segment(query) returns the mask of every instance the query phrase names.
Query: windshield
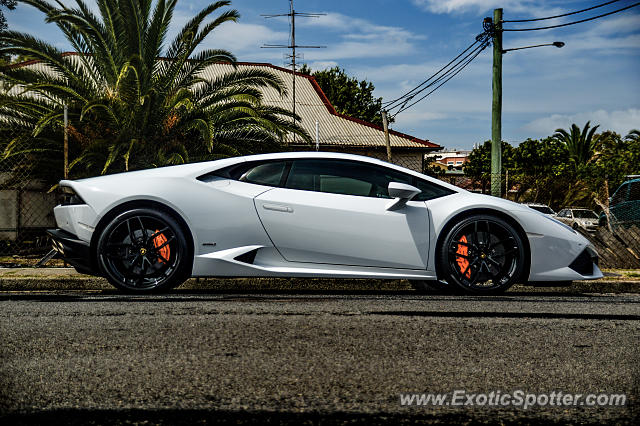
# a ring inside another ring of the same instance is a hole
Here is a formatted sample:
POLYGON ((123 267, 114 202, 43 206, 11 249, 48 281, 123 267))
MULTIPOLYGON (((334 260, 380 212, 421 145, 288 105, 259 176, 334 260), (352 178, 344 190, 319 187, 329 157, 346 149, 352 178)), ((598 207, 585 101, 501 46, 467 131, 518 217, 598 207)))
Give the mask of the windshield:
POLYGON ((555 213, 550 207, 546 206, 534 206, 530 205, 529 207, 535 210, 545 214, 553 214, 555 213))
POLYGON ((573 212, 574 218, 585 219, 598 219, 598 217, 593 211, 589 210, 574 210, 573 212))

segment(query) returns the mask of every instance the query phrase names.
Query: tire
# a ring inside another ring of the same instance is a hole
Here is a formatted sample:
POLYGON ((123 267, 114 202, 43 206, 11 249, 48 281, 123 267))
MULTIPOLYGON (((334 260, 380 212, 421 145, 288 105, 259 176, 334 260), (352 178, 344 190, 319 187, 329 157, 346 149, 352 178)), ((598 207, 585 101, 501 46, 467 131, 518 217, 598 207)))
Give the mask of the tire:
POLYGON ((440 281, 436 280, 410 280, 411 284, 416 291, 420 293, 445 294, 449 294, 453 292, 452 286, 445 282, 440 281))
POLYGON ((451 228, 447 233, 439 250, 438 261, 439 269, 439 275, 444 279, 458 292, 481 295, 499 294, 505 291, 515 283, 519 281, 525 270, 525 265, 528 254, 524 242, 515 228, 505 221, 495 216, 487 215, 475 215, 466 218, 451 228))
POLYGON ((102 231, 97 244, 97 260, 100 270, 112 285, 121 290, 134 293, 149 293, 166 291, 178 286, 188 278, 192 261, 183 229, 171 215, 159 210, 147 208, 137 208, 119 214, 102 231))

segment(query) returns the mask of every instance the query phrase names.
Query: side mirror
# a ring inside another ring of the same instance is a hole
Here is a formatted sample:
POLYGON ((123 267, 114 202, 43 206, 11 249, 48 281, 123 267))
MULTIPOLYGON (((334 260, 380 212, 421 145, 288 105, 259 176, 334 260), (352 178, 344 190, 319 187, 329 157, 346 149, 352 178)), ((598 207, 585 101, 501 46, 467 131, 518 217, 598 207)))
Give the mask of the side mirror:
POLYGON ((390 182, 388 186, 388 193, 390 197, 395 199, 388 205, 387 205, 386 209, 391 211, 400 209, 405 206, 408 201, 409 201, 417 195, 423 191, 411 185, 406 184, 397 182, 390 182))

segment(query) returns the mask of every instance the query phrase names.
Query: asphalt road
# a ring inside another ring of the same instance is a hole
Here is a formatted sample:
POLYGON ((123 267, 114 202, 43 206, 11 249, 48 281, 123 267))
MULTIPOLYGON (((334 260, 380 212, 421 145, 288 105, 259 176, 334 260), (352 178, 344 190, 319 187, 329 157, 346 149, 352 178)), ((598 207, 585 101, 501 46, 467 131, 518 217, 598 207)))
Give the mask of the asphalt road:
POLYGON ((0 292, 0 422, 35 424, 44 422, 110 424, 149 422, 167 424, 203 422, 249 424, 259 421, 275 423, 368 424, 397 424, 478 422, 512 424, 545 421, 551 423, 639 423, 640 294, 608 294, 514 293, 498 297, 422 296, 411 291, 347 292, 330 291, 249 293, 181 292, 159 296, 130 296, 109 292, 38 292, 0 292), (626 393, 625 407, 537 406, 533 408, 484 406, 402 406, 400 393, 450 393, 456 390, 479 393, 523 391, 527 393, 626 393))

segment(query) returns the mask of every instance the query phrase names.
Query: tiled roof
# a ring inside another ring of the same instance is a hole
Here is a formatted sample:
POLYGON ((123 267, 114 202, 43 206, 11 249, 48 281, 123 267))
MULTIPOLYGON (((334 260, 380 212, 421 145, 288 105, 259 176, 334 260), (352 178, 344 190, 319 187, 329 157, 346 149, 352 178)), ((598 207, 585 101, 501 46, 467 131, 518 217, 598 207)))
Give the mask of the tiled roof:
MULTIPOLYGON (((301 124, 310 135, 315 139, 315 122, 319 122, 319 140, 321 146, 331 145, 357 147, 385 147, 384 133, 382 127, 338 113, 329 101, 313 77, 302 74, 296 74, 296 112, 302 119, 301 124)), ((265 63, 238 63, 237 67, 241 69, 247 67, 262 67, 276 73, 283 81, 287 90, 287 95, 282 97, 273 89, 263 89, 264 101, 268 104, 290 109, 292 104, 293 74, 291 70, 265 63)), ((437 144, 395 131, 390 130, 390 143, 392 148, 407 148, 431 150, 441 148, 437 144)), ((216 64, 205 68, 204 77, 213 78, 229 71, 232 67, 228 64, 216 64)))

